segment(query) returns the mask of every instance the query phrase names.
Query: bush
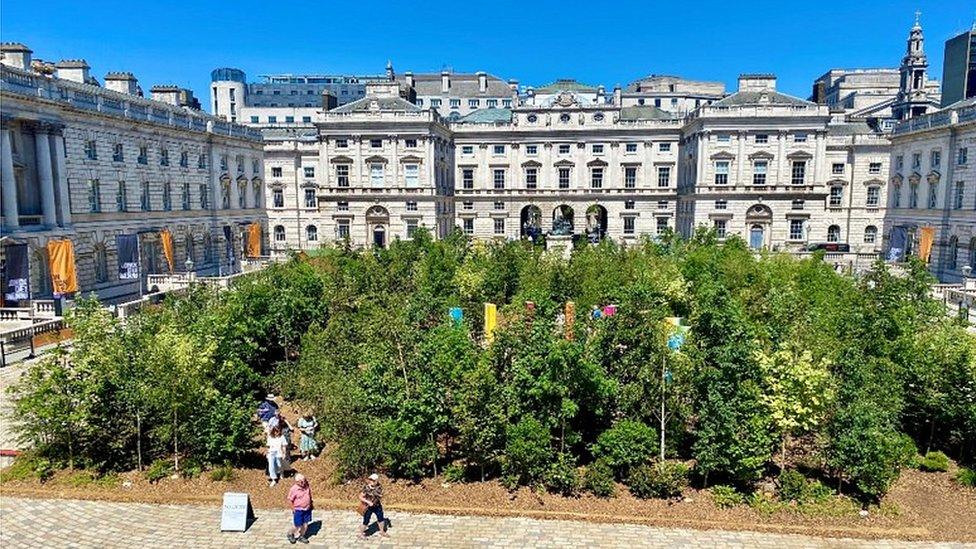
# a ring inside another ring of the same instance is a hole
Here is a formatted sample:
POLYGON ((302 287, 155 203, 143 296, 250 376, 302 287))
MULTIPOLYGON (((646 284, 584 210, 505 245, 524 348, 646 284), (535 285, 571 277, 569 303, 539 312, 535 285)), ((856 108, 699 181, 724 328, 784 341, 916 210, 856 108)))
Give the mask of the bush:
POLYGON ((778 480, 778 493, 779 499, 785 502, 794 501, 798 503, 803 503, 806 499, 808 495, 808 490, 807 479, 800 473, 794 470, 786 470, 781 473, 778 480))
POLYGON ((231 482, 236 476, 234 469, 228 464, 226 464, 215 468, 209 473, 210 480, 214 482, 231 482))
POLYGON ((168 460, 158 459, 151 464, 147 469, 144 476, 152 483, 155 483, 170 475, 172 469, 172 463, 168 460))
POLYGON ((43 483, 53 475, 54 470, 50 461, 44 458, 41 458, 32 452, 23 452, 16 457, 11 465, 1 470, 0 471, 0 482, 6 482, 16 480, 21 480, 36 479, 43 483))
POLYGON ((84 470, 75 472, 64 478, 62 482, 67 485, 76 488, 81 488, 94 486, 107 487, 112 487, 118 485, 119 481, 119 477, 115 474, 101 475, 95 471, 84 470))
POLYGON ((930 472, 944 472, 948 471, 949 463, 949 458, 943 452, 937 451, 933 451, 926 454, 920 462, 918 467, 921 471, 930 472))
POLYGON ((645 463, 654 456, 658 449, 657 433, 653 428, 639 421, 629 420, 622 420, 609 429, 600 434, 592 448, 593 456, 597 459, 602 459, 609 465, 618 479, 628 478, 631 468, 645 463))
POLYGON ((771 494, 760 491, 751 493, 747 500, 749 507, 764 515, 771 515, 781 508, 782 504, 777 502, 771 494))
POLYGON ((633 469, 628 480, 629 489, 635 496, 644 499, 653 497, 660 498, 670 498, 679 497, 687 485, 688 467, 680 462, 672 461, 656 462, 651 465, 641 465, 633 469))
POLYGON ((531 485, 540 483, 544 480, 552 457, 549 441, 550 436, 548 430, 537 420, 530 416, 522 418, 517 424, 508 427, 506 434, 506 440, 505 453, 502 465, 503 484, 510 489, 523 485, 531 485))
POLYGON ((972 488, 976 488, 976 470, 969 468, 963 467, 960 468, 955 477, 956 482, 963 486, 966 486, 972 488))
POLYGON ((806 489, 806 498, 810 501, 816 503, 821 503, 828 500, 834 496, 834 491, 830 488, 826 486, 819 481, 816 480, 808 482, 806 489))
POLYGON ((557 493, 562 495, 575 497, 579 495, 581 484, 580 475, 572 455, 568 453, 559 453, 556 458, 550 465, 545 481, 546 487, 550 492, 557 493))
POLYGON ((188 459, 184 460, 180 463, 181 468, 180 472, 182 477, 187 478, 197 478, 203 473, 203 466, 198 460, 191 458, 188 459))
POLYGON ((586 469, 583 475, 583 487, 597 497, 605 498, 614 497, 616 494, 616 485, 614 481, 613 472, 609 465, 604 460, 597 460, 589 465, 586 469))
POLYGON ((466 474, 466 470, 464 466, 457 463, 451 463, 446 466, 443 471, 443 477, 446 482, 455 483, 465 482, 466 474))
POLYGON ((744 496, 733 487, 724 485, 720 485, 712 488, 711 491, 712 499, 716 506, 723 508, 730 508, 742 504, 744 501, 744 496))

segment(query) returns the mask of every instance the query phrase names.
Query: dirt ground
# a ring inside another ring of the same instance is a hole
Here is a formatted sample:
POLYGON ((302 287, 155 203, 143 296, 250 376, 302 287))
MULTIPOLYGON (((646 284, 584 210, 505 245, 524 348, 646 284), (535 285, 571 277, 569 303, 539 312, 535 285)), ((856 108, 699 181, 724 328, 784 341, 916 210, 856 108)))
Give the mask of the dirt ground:
MULTIPOLYGON (((384 479, 384 506, 391 510, 462 515, 520 516, 705 529, 750 530, 837 537, 976 542, 976 491, 954 484, 949 473, 928 473, 906 470, 879 507, 873 507, 866 518, 849 509, 838 516, 828 513, 811 516, 790 508, 764 514, 745 505, 723 510, 712 503, 708 491, 688 489, 682 502, 635 499, 621 484, 614 499, 602 499, 587 495, 574 499, 523 489, 511 494, 499 482, 447 483, 441 478, 428 479, 418 484, 384 479)), ((287 507, 286 495, 291 482, 288 478, 274 487, 268 487, 262 460, 255 458, 253 467, 236 469, 236 478, 228 482, 213 482, 206 473, 195 479, 168 478, 152 485, 137 471, 121 475, 118 484, 107 486, 92 484, 79 487, 69 484, 70 472, 61 472, 43 484, 36 481, 9 481, 0 486, 0 496, 94 499, 159 503, 211 503, 219 506, 224 492, 247 492, 256 508, 287 507)), ((314 499, 318 508, 355 509, 361 483, 332 484, 334 465, 327 453, 315 461, 293 461, 293 469, 307 476, 313 488, 314 499)))

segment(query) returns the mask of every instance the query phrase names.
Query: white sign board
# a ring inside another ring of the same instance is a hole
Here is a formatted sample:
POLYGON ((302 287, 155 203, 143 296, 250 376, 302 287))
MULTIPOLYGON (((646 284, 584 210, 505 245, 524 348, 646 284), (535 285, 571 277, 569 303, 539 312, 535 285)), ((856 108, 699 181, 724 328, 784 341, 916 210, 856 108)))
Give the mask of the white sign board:
POLYGON ((250 520, 254 518, 253 510, 249 501, 249 495, 246 493, 234 493, 228 492, 224 494, 221 521, 221 531, 236 531, 243 532, 247 530, 250 520))

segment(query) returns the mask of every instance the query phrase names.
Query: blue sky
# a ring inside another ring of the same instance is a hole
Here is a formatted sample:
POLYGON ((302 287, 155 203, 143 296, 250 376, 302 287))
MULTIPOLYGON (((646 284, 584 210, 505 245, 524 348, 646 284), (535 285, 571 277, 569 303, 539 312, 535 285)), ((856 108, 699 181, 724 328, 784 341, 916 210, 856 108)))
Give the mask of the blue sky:
POLYGON ((904 52, 906 37, 916 9, 921 9, 931 76, 941 80, 943 41, 970 27, 976 14, 976 2, 956 0, 866 1, 792 3, 781 0, 726 1, 614 2, 578 4, 570 1, 493 2, 271 2, 263 1, 152 3, 5 0, 0 8, 0 40, 25 42, 38 58, 54 61, 64 58, 86 58, 99 81, 109 70, 133 71, 146 92, 152 84, 171 83, 191 88, 207 105, 210 70, 221 65, 242 68, 251 80, 268 73, 381 73, 389 58, 397 71, 481 70, 536 86, 564 76, 611 87, 653 73, 723 81, 732 91, 739 72, 776 72, 780 91, 807 97, 814 79, 832 67, 897 67, 904 52), (150 5, 167 5, 166 11, 148 10, 150 5), (145 14, 133 6, 146 6, 145 14))

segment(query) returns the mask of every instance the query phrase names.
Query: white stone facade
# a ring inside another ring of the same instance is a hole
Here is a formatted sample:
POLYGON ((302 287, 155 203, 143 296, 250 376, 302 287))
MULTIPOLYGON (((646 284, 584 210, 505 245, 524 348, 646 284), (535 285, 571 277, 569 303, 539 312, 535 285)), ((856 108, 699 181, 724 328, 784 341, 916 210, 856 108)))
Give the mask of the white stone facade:
POLYGON ((93 292, 103 299, 120 299, 139 294, 145 287, 146 274, 168 272, 158 235, 161 229, 169 229, 174 239, 175 271, 185 271, 187 258, 193 261, 195 272, 208 273, 238 268, 242 247, 241 235, 244 225, 255 221, 265 226, 262 141, 256 131, 224 122, 202 112, 134 95, 138 87, 127 73, 111 73, 106 80, 113 83, 111 90, 87 83, 87 66, 76 82, 70 73, 52 77, 23 70, 26 65, 5 64, 0 68, 3 126, 2 140, 3 234, 10 243, 23 242, 30 244, 33 294, 40 298, 51 293, 45 247, 48 240, 68 238, 73 241, 80 292, 93 292), (118 279, 115 235, 140 234, 142 265, 142 283, 118 279), (236 262, 232 266, 224 250, 223 226, 231 226, 236 262))

